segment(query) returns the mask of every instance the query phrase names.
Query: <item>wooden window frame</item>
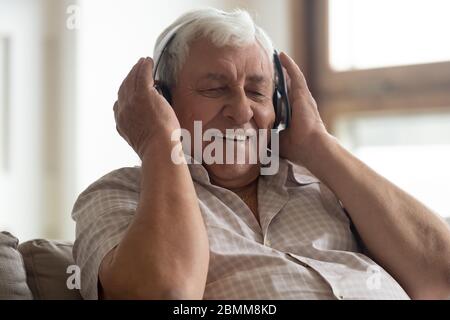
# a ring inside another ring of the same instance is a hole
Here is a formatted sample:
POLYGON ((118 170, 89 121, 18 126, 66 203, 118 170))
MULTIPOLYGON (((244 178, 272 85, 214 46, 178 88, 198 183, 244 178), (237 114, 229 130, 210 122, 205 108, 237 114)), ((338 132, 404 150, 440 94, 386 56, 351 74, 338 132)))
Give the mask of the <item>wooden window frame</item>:
POLYGON ((450 111, 450 62, 443 62, 347 71, 333 71, 329 62, 329 39, 328 28, 329 24, 328 9, 328 0, 314 0, 308 2, 309 20, 308 24, 309 36, 308 44, 309 48, 308 60, 310 65, 308 74, 310 87, 317 102, 323 119, 332 133, 338 116, 381 111, 398 112, 423 112, 450 111))

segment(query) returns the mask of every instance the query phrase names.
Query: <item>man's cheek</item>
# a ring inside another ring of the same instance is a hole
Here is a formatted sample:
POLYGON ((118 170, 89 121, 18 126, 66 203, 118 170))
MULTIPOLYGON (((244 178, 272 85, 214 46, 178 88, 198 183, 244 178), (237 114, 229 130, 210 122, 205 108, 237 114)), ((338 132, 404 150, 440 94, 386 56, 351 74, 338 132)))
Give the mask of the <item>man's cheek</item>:
POLYGON ((263 128, 258 131, 263 131, 266 138, 267 144, 268 145, 270 144, 272 135, 271 136, 271 131, 273 128, 275 122, 274 118, 273 120, 271 119, 270 121, 266 122, 267 123, 263 126, 262 126, 258 128, 263 128))
POLYGON ((258 128, 267 128, 268 130, 272 129, 275 122, 275 111, 273 105, 269 105, 271 106, 265 106, 263 107, 254 114, 254 118, 258 128))

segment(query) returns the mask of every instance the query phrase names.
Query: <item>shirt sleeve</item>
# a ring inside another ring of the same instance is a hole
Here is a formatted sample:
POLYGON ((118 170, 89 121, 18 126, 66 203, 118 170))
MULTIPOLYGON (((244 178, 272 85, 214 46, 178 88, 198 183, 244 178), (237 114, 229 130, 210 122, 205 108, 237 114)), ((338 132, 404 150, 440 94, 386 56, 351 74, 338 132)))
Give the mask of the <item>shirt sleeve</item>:
POLYGON ((76 200, 71 216, 76 223, 76 238, 73 249, 74 260, 81 271, 81 294, 84 299, 98 299, 98 273, 101 262, 107 253, 119 244, 134 216, 139 201, 140 169, 136 168, 125 168, 114 171, 101 178, 86 189, 76 200))

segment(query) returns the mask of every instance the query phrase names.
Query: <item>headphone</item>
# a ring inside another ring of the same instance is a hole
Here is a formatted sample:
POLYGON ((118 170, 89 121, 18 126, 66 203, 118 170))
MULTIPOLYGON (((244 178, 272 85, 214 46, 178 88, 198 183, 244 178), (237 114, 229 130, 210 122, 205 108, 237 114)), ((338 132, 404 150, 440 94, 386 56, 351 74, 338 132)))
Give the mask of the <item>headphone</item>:
MULTIPOLYGON (((283 69, 277 50, 274 50, 273 57, 275 77, 275 88, 272 99, 275 113, 275 120, 273 128, 280 132, 280 131, 288 128, 290 124, 292 113, 291 108, 289 103, 287 86, 283 69)), ((155 51, 154 58, 156 62, 153 72, 153 78, 158 81, 158 68, 162 58, 176 35, 178 30, 182 27, 192 22, 192 21, 177 26, 166 35, 161 42, 160 50, 155 51)), ((159 93, 163 95, 166 100, 171 104, 172 98, 169 87, 165 83, 158 82, 155 86, 159 93)))

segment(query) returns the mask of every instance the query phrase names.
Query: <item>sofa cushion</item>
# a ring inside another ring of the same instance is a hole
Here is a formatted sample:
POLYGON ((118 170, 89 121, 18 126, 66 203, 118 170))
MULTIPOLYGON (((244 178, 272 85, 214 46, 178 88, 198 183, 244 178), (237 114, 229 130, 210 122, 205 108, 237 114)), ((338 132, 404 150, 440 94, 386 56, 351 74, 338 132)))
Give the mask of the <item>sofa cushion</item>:
POLYGON ((76 269, 72 255, 72 243, 63 241, 53 241, 42 239, 38 239, 19 244, 19 250, 22 254, 24 260, 27 273, 27 281, 35 299, 46 300, 76 300, 81 299, 79 291, 73 284, 77 285, 73 281, 76 269))
POLYGON ((29 288, 26 281, 26 273, 24 263, 20 253, 17 249, 18 239, 14 237, 8 232, 0 232, 0 299, 33 299, 32 293, 29 288))

